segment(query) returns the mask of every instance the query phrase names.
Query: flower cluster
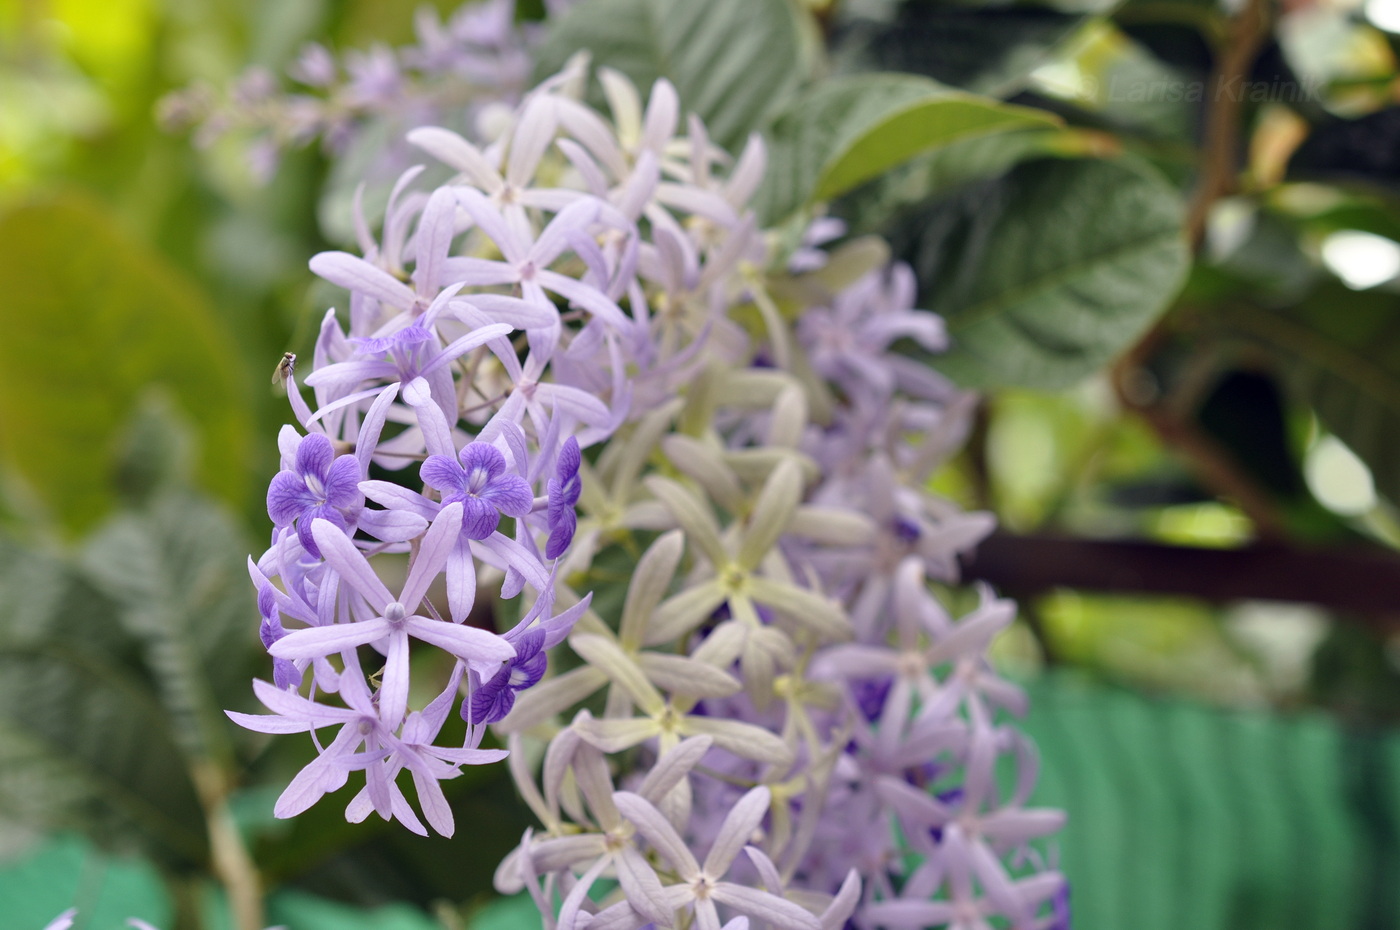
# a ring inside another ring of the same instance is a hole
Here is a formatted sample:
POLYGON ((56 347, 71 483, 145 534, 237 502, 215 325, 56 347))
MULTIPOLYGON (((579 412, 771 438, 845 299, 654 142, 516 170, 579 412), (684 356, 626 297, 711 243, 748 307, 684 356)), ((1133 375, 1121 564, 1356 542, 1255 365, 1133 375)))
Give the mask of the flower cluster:
MULTIPOLYGON (((400 142, 404 130, 417 125, 459 121, 462 129, 490 126, 520 100, 527 88, 533 61, 530 51, 538 30, 516 22, 515 0, 487 0, 462 7, 444 22, 430 5, 420 8, 415 20, 416 44, 396 50, 380 43, 364 51, 352 50, 339 57, 317 42, 304 47, 288 74, 297 89, 285 94, 276 75, 260 65, 246 70, 226 93, 204 83, 168 96, 161 102, 161 121, 171 128, 195 127, 195 142, 204 147, 231 135, 245 141, 247 162, 255 177, 266 181, 275 171, 283 152, 320 140, 328 154, 337 155, 372 145, 377 148, 368 172, 376 178, 389 176, 412 156, 400 142)), ((564 0, 552 0, 550 9, 566 7, 564 0)))
POLYGON ((497 871, 498 889, 531 893, 549 928, 750 925, 794 928, 974 926, 992 916, 1018 927, 1053 926, 1064 883, 1031 844, 1059 827, 1062 815, 1025 807, 1036 773, 1033 750, 1003 717, 1024 711, 1025 697, 987 663, 989 640, 1012 621, 1013 607, 984 590, 978 607, 954 621, 928 583, 956 581, 957 557, 992 529, 989 515, 964 513, 926 490, 929 477, 966 435, 970 397, 897 351, 900 339, 937 352, 946 340, 938 318, 914 308, 913 275, 857 242, 845 247, 874 261, 830 261, 820 245, 841 230, 823 222, 792 256, 776 255, 747 205, 764 175, 764 148, 756 136, 736 158, 716 147, 663 80, 643 99, 622 75, 601 70, 607 117, 580 101, 588 66, 579 61, 523 97, 495 142, 483 147, 443 127, 414 128, 407 140, 456 175, 424 192, 412 167, 394 189, 378 241, 360 221, 360 255, 322 253, 311 269, 350 293, 346 314, 324 317, 304 395, 293 371, 287 382, 297 425, 282 430, 282 469, 268 489, 271 547, 251 564, 274 678, 254 686, 269 715, 232 715, 253 730, 313 733, 321 753, 283 792, 276 813, 292 817, 363 771, 365 784, 345 812, 354 821, 374 812, 426 832, 397 783, 407 768, 429 827, 450 835, 453 819, 438 782, 507 753, 480 747, 488 724, 504 738, 519 789, 541 821, 497 871), (608 583, 605 562, 621 553, 631 566, 619 617, 593 611, 590 592, 608 583), (520 622, 498 634, 477 627, 488 591, 499 607, 518 598, 520 622), (561 673, 546 658, 563 643, 582 663, 561 673), (466 729, 459 746, 441 736, 454 706, 466 729))

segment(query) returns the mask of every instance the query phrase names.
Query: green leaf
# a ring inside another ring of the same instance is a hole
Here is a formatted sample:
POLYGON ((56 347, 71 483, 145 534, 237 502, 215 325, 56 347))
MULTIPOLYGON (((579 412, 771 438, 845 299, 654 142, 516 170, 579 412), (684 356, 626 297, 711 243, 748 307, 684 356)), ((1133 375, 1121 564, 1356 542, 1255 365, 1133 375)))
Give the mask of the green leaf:
POLYGON ((205 847, 202 812, 182 753, 171 738, 167 715, 154 696, 150 681, 134 663, 134 649, 112 622, 113 605, 90 588, 63 562, 0 540, 0 599, 8 608, 0 612, 0 819, 41 829, 78 828, 107 844, 140 847, 164 863, 192 864, 203 860, 205 847))
POLYGON ((936 367, 966 387, 1017 385, 1050 390, 1071 386, 1108 363, 1144 332, 1177 292, 1188 266, 1188 252, 1181 230, 1181 209, 1177 192, 1155 175, 1120 162, 1088 161, 1037 161, 1021 164, 1000 179, 971 187, 905 217, 892 236, 896 252, 913 263, 928 308, 945 317, 953 347, 935 360, 936 367))
POLYGON ((891 217, 931 198, 951 193, 964 185, 1000 176, 1021 162, 1042 158, 1084 158, 1104 154, 1105 138, 1092 131, 1070 128, 1053 129, 1033 128, 957 140, 917 156, 840 200, 833 211, 849 221, 853 228, 878 233, 884 229, 891 217))
POLYGON ((1292 307, 1265 308, 1239 301, 1220 307, 1221 320, 1229 330, 1264 345, 1276 361, 1276 367, 1299 399, 1313 408, 1326 428, 1353 450, 1370 468, 1377 490, 1393 502, 1400 502, 1400 297, 1378 290, 1355 292, 1331 281, 1292 307))
POLYGON ((948 89, 923 77, 892 74, 867 74, 822 81, 782 111, 770 127, 769 167, 758 211, 768 221, 781 220, 812 200, 829 200, 919 155, 959 141, 1015 130, 1055 127, 1059 120, 1050 114, 948 89))
POLYGON ((967 7, 934 0, 910 0, 898 6, 889 22, 856 21, 854 42, 862 46, 860 58, 871 60, 874 69, 922 74, 946 84, 977 92, 1001 96, 1020 88, 1031 71, 1046 61, 1054 47, 1071 35, 1087 18, 1081 13, 1063 13, 1040 6, 1020 5, 967 7))
POLYGON ((165 385, 200 428, 202 451, 199 472, 203 485, 237 501, 246 486, 249 421, 247 384, 237 361, 238 351, 202 293, 163 259, 114 223, 99 205, 76 196, 65 196, 18 207, 0 216, 0 292, 6 295, 6 333, 0 344, 0 457, 15 469, 59 522, 73 531, 92 525, 111 505, 110 446, 138 396, 152 384, 165 385))
POLYGON ((796 88, 801 72, 797 21, 787 0, 583 0, 552 24, 538 53, 536 78, 557 72, 574 52, 587 48, 595 64, 620 70, 636 83, 644 99, 655 80, 665 76, 676 86, 684 112, 694 112, 702 118, 712 139, 734 152, 796 88))
POLYGON ((80 553, 82 569, 94 585, 113 601, 117 621, 139 646, 160 700, 169 715, 172 736, 190 758, 230 763, 229 736, 234 730, 222 708, 246 703, 256 655, 257 607, 243 564, 246 548, 225 511, 196 495, 176 490, 161 494, 146 510, 120 513, 101 527, 80 553))

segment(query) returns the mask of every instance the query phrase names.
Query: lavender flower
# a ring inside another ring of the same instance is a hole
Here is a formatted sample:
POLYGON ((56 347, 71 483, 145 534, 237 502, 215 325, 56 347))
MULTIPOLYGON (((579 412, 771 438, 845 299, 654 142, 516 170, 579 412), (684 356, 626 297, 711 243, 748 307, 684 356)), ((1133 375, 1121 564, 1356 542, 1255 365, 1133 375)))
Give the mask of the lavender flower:
POLYGON ((272 480, 267 497, 267 511, 275 526, 283 527, 295 524, 299 540, 308 553, 319 558, 320 552, 311 533, 311 523, 317 519, 327 520, 343 532, 353 528, 356 516, 365 501, 358 489, 361 468, 353 455, 336 456, 330 440, 322 434, 312 433, 301 439, 293 467, 279 472, 272 480))
POLYGON ((561 449, 556 467, 556 475, 548 483, 547 515, 549 535, 545 550, 545 558, 554 559, 565 553, 572 541, 577 525, 575 509, 582 491, 581 481, 578 474, 581 461, 581 453, 576 439, 570 436, 561 449))
POLYGON ((398 599, 391 594, 353 544, 322 520, 312 526, 329 566, 364 599, 373 616, 369 620, 298 630, 277 641, 270 650, 275 657, 289 659, 315 659, 375 642, 387 656, 380 696, 380 713, 388 727, 397 728, 405 713, 409 683, 408 648, 410 636, 436 646, 479 668, 491 668, 514 655, 514 648, 496 636, 477 629, 410 613, 421 605, 428 583, 442 568, 462 525, 462 505, 454 503, 443 508, 426 535, 398 599))
MULTIPOLYGON (((986 661, 987 646, 1015 612, 988 591, 966 618, 949 617, 925 579, 955 580, 957 556, 991 529, 988 515, 966 514, 927 491, 929 477, 966 435, 972 401, 896 348, 906 338, 937 352, 945 340, 938 317, 914 308, 913 275, 876 248, 837 263, 819 248, 841 230, 818 222, 790 256, 773 254, 748 205, 766 160, 759 138, 731 159, 661 81, 646 104, 621 74, 601 73, 609 117, 581 102, 586 66, 578 61, 519 100, 488 143, 439 125, 415 128, 410 142, 457 173, 447 184, 425 190, 418 168, 400 175, 377 243, 362 218, 356 236, 363 254, 322 253, 311 269, 349 292, 348 317, 326 314, 309 377, 315 409, 290 380, 292 411, 309 435, 285 429, 271 548, 250 565, 275 680, 254 687, 271 714, 234 718, 266 733, 340 729, 278 803, 279 814, 301 810, 363 770, 366 782, 345 813, 354 822, 376 812, 421 833, 455 829, 439 783, 498 755, 479 749, 486 724, 507 737, 512 775, 541 821, 497 872, 498 887, 531 893, 549 930, 758 924, 807 929, 1050 922, 1064 880, 1032 852, 1063 816, 1027 807, 1036 769, 1027 742, 1000 719, 1024 709, 1024 695, 986 661), (609 548, 640 553, 617 618, 593 610, 590 587, 613 584, 594 559, 609 548), (501 636, 464 625, 491 578, 504 599, 523 598, 522 622, 501 636), (452 672, 427 685, 408 661, 410 648, 445 650, 452 672), (469 725, 463 746, 439 745, 452 706, 469 725), (551 675, 548 653, 565 641, 583 664, 551 675), (999 762, 1016 769, 1015 789, 1002 798, 991 775, 999 762), (360 665, 362 646, 384 655, 384 669, 368 679, 360 665), (396 597, 382 579, 408 558, 407 577, 396 597), (763 327, 745 330, 731 315, 751 303, 763 327), (405 770, 415 783, 422 819, 398 784, 405 770), (397 476, 363 481, 372 462, 397 476), (409 707, 414 693, 437 694, 425 708, 409 707), (426 595, 442 579, 446 609, 426 595), (797 305, 794 326, 775 294, 797 305)), ((467 32, 504 49, 514 28, 496 5, 444 25, 425 17, 412 55, 379 50, 340 65, 312 49, 298 72, 369 110, 407 96, 415 68, 470 71, 482 60, 459 53, 467 32)), ((248 99, 268 99, 266 84, 251 83, 248 99)))
POLYGON ((547 657, 543 650, 546 635, 540 630, 532 630, 523 634, 513 642, 517 655, 506 663, 489 679, 473 692, 470 702, 470 710, 464 703, 462 716, 471 724, 495 723, 508 715, 514 705, 516 694, 537 684, 543 675, 547 665, 547 657))
POLYGON ((533 496, 527 482, 516 475, 506 473, 507 466, 503 454, 490 443, 473 442, 463 448, 455 461, 443 455, 430 455, 421 468, 420 475, 425 483, 443 493, 442 504, 461 503, 464 510, 462 532, 468 539, 484 539, 496 531, 502 513, 519 519, 529 513, 533 505, 533 496))

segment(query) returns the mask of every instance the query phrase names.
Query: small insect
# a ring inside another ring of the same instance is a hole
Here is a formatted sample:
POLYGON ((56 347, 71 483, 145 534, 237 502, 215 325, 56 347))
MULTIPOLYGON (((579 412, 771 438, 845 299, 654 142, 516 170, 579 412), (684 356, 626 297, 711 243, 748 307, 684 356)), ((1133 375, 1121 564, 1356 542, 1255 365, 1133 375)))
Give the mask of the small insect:
POLYGON ((296 354, 289 352, 285 352, 278 363, 272 377, 272 384, 275 386, 285 386, 287 379, 293 375, 296 359, 296 354))

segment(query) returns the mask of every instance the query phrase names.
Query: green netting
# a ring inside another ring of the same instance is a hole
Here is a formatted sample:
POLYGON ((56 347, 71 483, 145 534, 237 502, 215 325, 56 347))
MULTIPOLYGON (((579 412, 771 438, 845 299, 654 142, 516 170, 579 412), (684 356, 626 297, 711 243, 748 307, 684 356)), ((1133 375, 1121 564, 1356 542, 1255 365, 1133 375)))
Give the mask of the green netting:
POLYGON ((1036 803, 1065 807, 1071 820, 1059 840, 1060 865, 1071 879, 1075 927, 1079 930, 1278 930, 1282 928, 1389 929, 1400 925, 1400 851, 1395 826, 1400 804, 1400 739, 1384 734, 1347 734, 1322 715, 1283 716, 1262 711, 1227 712, 1175 701, 1158 700, 1054 677, 1031 685, 1033 711, 1023 726, 1041 748, 1043 776, 1036 803))

